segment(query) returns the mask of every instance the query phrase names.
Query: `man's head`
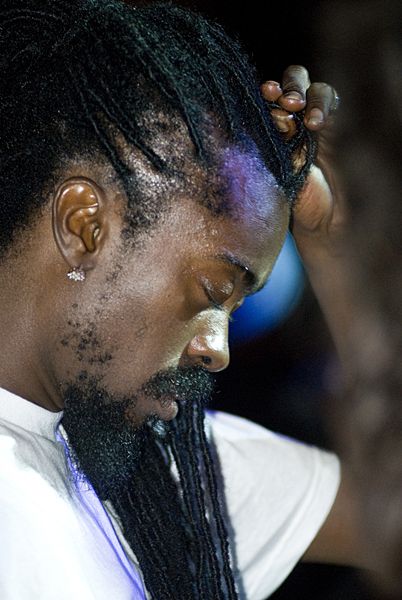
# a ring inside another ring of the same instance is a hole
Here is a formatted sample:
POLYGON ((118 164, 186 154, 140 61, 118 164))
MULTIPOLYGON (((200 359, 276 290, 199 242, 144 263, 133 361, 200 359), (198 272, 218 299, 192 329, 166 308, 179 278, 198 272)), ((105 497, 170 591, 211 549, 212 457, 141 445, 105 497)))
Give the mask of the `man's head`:
POLYGON ((2 192, 0 235, 4 270, 22 270, 19 280, 34 278, 42 295, 35 317, 42 339, 41 347, 51 353, 47 366, 53 385, 65 383, 82 371, 109 379, 126 394, 160 369, 206 360, 211 371, 227 366, 226 315, 268 276, 283 240, 292 199, 303 180, 306 166, 296 172, 292 160, 296 145, 306 145, 302 136, 286 144, 277 132, 259 92, 253 70, 236 43, 227 38, 221 29, 188 11, 164 4, 135 9, 122 3, 96 0, 4 2, 0 19, 1 79, 8 84, 2 89, 0 107, 1 152, 0 181, 2 192), (65 280, 67 269, 80 266, 88 276, 81 286, 65 280), (214 332, 212 338, 200 325, 206 315, 214 332), (225 304, 219 312, 213 304, 225 304))
MULTIPOLYGON (((1 184, 0 241, 3 253, 0 269, 4 291, 3 312, 7 314, 14 346, 26 378, 20 394, 55 410, 65 408, 63 421, 78 467, 85 472, 102 498, 112 498, 122 518, 126 535, 140 557, 147 583, 158 599, 168 598, 169 582, 158 576, 149 556, 158 531, 172 568, 189 560, 189 576, 183 568, 182 598, 195 597, 193 572, 216 573, 215 559, 223 563, 229 597, 231 586, 227 551, 202 421, 202 404, 210 389, 210 373, 225 368, 229 361, 227 340, 229 316, 247 295, 265 283, 281 247, 289 219, 291 202, 303 180, 308 163, 296 172, 292 158, 299 147, 309 146, 301 131, 291 143, 282 141, 260 95, 253 70, 237 45, 226 37, 220 28, 187 11, 164 4, 134 10, 116 1, 5 1, 0 12, 0 78, 8 84, 0 93, 1 184), (160 512, 164 499, 154 487, 159 480, 169 487, 170 525, 177 524, 180 535, 151 519, 145 533, 141 525, 148 517, 146 508, 158 499, 160 512), (214 506, 215 532, 222 543, 216 559, 209 556, 213 535, 205 522, 205 508, 193 502, 205 494, 214 506), (173 456, 179 471, 184 500, 175 498, 166 463, 173 456), (87 274, 84 282, 68 281, 66 272, 75 266, 87 274), (133 522, 132 490, 141 515, 133 522), (208 475, 208 485, 201 487, 200 475, 208 475)), ((220 582, 207 576, 199 596, 221 598, 220 582)))

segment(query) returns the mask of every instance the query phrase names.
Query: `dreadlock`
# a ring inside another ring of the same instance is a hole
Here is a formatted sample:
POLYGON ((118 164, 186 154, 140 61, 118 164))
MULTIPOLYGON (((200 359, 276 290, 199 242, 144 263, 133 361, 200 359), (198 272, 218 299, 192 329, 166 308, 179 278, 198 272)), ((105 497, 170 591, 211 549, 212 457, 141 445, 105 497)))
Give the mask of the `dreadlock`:
MULTIPOLYGON (((131 231, 152 225, 163 209, 159 196, 146 203, 146 187, 132 184, 141 180, 127 157, 124 147, 141 156, 153 173, 169 182, 184 182, 181 150, 162 143, 173 132, 185 133, 193 146, 192 162, 210 169, 218 148, 211 146, 211 118, 219 139, 245 148, 251 139, 268 169, 292 202, 303 182, 314 155, 314 141, 300 124, 298 135, 288 143, 281 138, 259 91, 255 73, 238 44, 226 36, 222 29, 192 12, 165 3, 138 8, 129 7, 118 0, 0 0, 0 185, 2 192, 0 207, 0 252, 10 248, 17 232, 26 228, 44 205, 58 171, 70 160, 82 157, 109 164, 127 196, 127 220, 131 231), (295 168, 294 153, 303 150, 304 164, 295 168)), ((214 465, 204 428, 204 412, 200 401, 186 404, 163 441, 152 440, 129 489, 111 493, 110 499, 121 520, 125 535, 140 563, 148 591, 154 600, 230 600, 237 597, 214 465), (179 484, 171 474, 172 463, 177 468, 179 484)))
MULTIPOLYGON (((246 135, 253 140, 264 162, 291 201, 295 198, 313 158, 314 142, 302 127, 297 137, 287 144, 277 131, 259 91, 254 71, 237 43, 227 37, 220 27, 185 9, 161 3, 139 8, 130 7, 116 0, 1 0, 0 16, 0 184, 2 191, 0 210, 0 250, 10 245, 16 232, 29 224, 31 218, 46 201, 45 189, 51 189, 52 177, 70 159, 81 156, 106 159, 124 188, 129 207, 136 216, 132 226, 150 225, 155 216, 147 215, 141 204, 141 194, 133 192, 133 172, 119 149, 116 131, 130 148, 139 152, 159 174, 172 177, 172 164, 155 149, 153 142, 161 133, 146 114, 159 112, 169 116, 173 128, 177 127, 177 118, 184 123, 195 150, 194 159, 205 165, 211 158, 206 123, 207 116, 213 115, 227 141, 240 144, 246 135), (304 150, 305 164, 295 171, 293 158, 295 150, 304 150)), ((157 214, 163 207, 159 205, 152 211, 157 214)))
POLYGON ((203 600, 236 599, 237 595, 230 560, 226 528, 223 521, 215 474, 215 470, 205 432, 204 421, 204 411, 202 400, 182 406, 178 417, 172 422, 171 429, 162 442, 150 437, 146 446, 144 457, 135 473, 129 489, 113 490, 109 497, 122 522, 125 536, 140 563, 146 585, 153 598, 160 600, 196 599, 203 600), (171 473, 171 463, 176 465, 179 478, 180 489, 171 473))

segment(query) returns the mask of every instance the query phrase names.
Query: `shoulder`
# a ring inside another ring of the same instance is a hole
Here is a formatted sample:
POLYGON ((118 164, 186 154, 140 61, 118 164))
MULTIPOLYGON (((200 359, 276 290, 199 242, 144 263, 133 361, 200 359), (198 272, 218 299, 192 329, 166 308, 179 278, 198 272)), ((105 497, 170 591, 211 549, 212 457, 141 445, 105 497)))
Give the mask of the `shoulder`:
POLYGON ((79 565, 76 557, 80 555, 80 535, 72 505, 67 502, 60 486, 50 480, 55 472, 54 465, 46 466, 43 456, 34 456, 37 449, 35 444, 36 438, 31 436, 29 432, 0 421, 0 527, 1 533, 0 560, 0 596, 12 600, 18 600, 22 598, 70 598, 75 597, 73 591, 77 578, 74 573, 79 571, 79 565), (68 582, 64 581, 66 572, 73 574, 68 582), (60 590, 61 580, 64 587, 60 590))
POLYGON ((262 468, 264 473, 277 480, 278 471, 281 471, 280 481, 287 475, 294 481, 309 480, 320 472, 322 476, 326 472, 339 483, 339 460, 334 454, 283 435, 269 430, 244 418, 217 411, 209 411, 207 417, 207 424, 212 442, 216 446, 220 461, 229 468, 231 462, 236 461, 236 471, 241 465, 247 466, 247 470, 255 471, 262 468))
POLYGON ((212 412, 207 415, 212 444, 215 448, 222 475, 227 508, 238 566, 248 598, 265 598, 279 586, 308 548, 325 520, 335 499, 340 480, 340 467, 338 458, 333 454, 273 432, 242 418, 219 412, 212 412))

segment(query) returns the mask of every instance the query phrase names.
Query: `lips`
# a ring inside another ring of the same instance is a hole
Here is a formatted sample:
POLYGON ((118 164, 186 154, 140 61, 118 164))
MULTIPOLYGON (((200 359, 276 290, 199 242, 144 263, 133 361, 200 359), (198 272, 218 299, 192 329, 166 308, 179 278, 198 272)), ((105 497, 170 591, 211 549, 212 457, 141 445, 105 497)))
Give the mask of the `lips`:
POLYGON ((156 417, 162 421, 171 421, 177 416, 179 409, 177 400, 172 395, 164 394, 157 397, 151 398, 148 396, 138 396, 135 405, 128 408, 126 412, 126 416, 135 427, 140 427, 149 417, 156 417))
POLYGON ((154 400, 155 408, 155 414, 161 419, 165 421, 169 421, 173 419, 177 416, 178 412, 178 405, 177 401, 170 396, 166 395, 162 395, 157 399, 154 400))
POLYGON ((180 407, 197 402, 207 403, 211 395, 213 386, 211 374, 202 367, 171 367, 171 368, 159 371, 142 386, 133 397, 133 402, 129 412, 129 416, 134 425, 141 426, 149 417, 155 417, 162 421, 170 421, 176 418, 180 407))

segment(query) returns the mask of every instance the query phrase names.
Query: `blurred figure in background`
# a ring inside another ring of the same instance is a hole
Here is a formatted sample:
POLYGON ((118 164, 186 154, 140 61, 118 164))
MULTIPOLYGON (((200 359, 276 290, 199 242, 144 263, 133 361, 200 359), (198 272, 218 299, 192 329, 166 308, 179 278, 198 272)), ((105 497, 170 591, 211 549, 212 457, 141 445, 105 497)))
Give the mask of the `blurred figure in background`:
POLYGON ((345 387, 341 409, 337 404, 337 422, 335 426, 340 452, 349 463, 360 491, 360 512, 369 552, 374 557, 388 589, 399 597, 402 592, 402 418, 401 403, 402 381, 402 210, 400 194, 400 171, 401 147, 402 45, 400 31, 402 20, 401 2, 382 2, 324 3, 318 31, 324 36, 320 47, 327 48, 328 64, 323 66, 320 54, 320 65, 342 95, 342 112, 338 127, 336 160, 344 181, 350 225, 344 269, 340 268, 338 278, 332 273, 324 282, 328 316, 345 369, 345 387))

